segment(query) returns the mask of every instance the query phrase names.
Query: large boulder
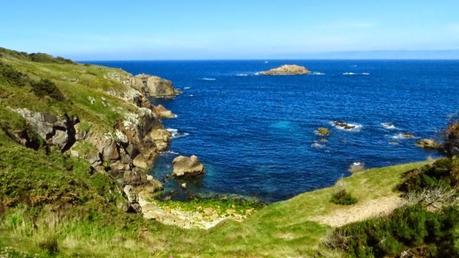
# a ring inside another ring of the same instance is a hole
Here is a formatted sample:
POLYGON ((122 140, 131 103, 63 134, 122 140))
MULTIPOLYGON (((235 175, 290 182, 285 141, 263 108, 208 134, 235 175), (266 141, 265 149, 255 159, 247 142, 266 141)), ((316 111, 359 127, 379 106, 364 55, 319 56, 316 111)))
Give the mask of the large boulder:
POLYGON ((197 156, 193 155, 191 157, 181 156, 176 157, 172 162, 173 166, 173 176, 178 177, 190 177, 203 175, 205 170, 203 165, 199 160, 197 156))
POLYGON ((282 66, 275 68, 271 69, 267 71, 260 72, 259 74, 264 75, 305 75, 311 72, 303 66, 295 65, 282 65, 282 66))

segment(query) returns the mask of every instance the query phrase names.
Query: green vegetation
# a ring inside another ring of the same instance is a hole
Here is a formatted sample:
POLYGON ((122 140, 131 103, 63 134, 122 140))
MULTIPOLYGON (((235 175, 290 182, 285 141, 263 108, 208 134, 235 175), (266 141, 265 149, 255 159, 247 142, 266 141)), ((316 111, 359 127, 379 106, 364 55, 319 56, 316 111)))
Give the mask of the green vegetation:
MULTIPOLYGON (((242 211, 255 208, 255 212, 243 222, 225 221, 210 230, 192 229, 187 230, 143 219, 139 214, 124 213, 126 200, 114 179, 106 174, 92 171, 85 160, 71 157, 56 150, 49 150, 38 144, 32 149, 17 143, 13 133, 24 133, 35 142, 42 141, 13 109, 24 108, 56 115, 77 115, 80 119, 80 131, 112 133, 114 125, 122 119, 126 111, 133 110, 134 106, 114 96, 126 93, 122 83, 106 78, 126 75, 123 71, 90 65, 79 65, 45 55, 32 55, 0 48, 0 257, 148 257, 152 256, 209 257, 342 257, 349 253, 349 249, 330 249, 323 243, 335 230, 320 219, 386 197, 396 197, 399 193, 393 190, 402 182, 402 175, 408 171, 421 167, 425 162, 373 169, 356 173, 339 181, 336 186, 301 194, 289 200, 264 206, 248 201, 199 199, 188 203, 168 201, 160 204, 171 208, 178 207, 189 210, 208 207, 242 211), (356 199, 360 202, 354 206, 345 206, 330 202, 330 197, 345 188, 344 200, 356 199)), ((436 223, 433 231, 423 235, 422 241, 427 245, 443 243, 445 251, 455 246, 445 240, 458 231, 442 230, 449 223, 456 223, 457 211, 445 209, 439 215, 417 208, 401 210, 395 214, 417 213, 414 226, 407 222, 406 232, 417 230, 429 230, 430 223, 436 223)), ((82 154, 89 153, 96 147, 82 140, 76 147, 82 154)), ((410 232, 407 242, 401 242, 401 248, 421 241, 410 232)), ((351 229, 362 239, 366 239, 364 229, 351 229)), ((373 243, 358 242, 353 251, 373 243)), ((378 222, 378 228, 389 228, 390 222, 378 222)), ((385 230, 398 242, 399 235, 385 230)), ((402 220, 402 215, 392 215, 402 220)), ((391 252, 398 250, 394 247, 391 252)))
POLYGON ((349 193, 344 189, 342 190, 341 190, 332 195, 331 199, 329 200, 333 203, 341 205, 352 205, 356 203, 357 203, 358 200, 349 193))
POLYGON ((398 255, 404 251, 412 257, 457 257, 459 253, 459 209, 456 207, 449 207, 439 212, 430 212, 421 206, 417 205, 400 208, 390 215, 391 216, 367 220, 367 221, 356 223, 337 229, 327 243, 330 247, 343 249, 352 257, 393 257, 398 255))
POLYGON ((408 171, 403 176, 403 181, 398 187, 399 190, 406 193, 415 192, 420 192, 426 189, 445 188, 449 189, 456 188, 459 184, 459 159, 456 157, 448 159, 441 159, 430 165, 424 166, 424 167, 408 171))

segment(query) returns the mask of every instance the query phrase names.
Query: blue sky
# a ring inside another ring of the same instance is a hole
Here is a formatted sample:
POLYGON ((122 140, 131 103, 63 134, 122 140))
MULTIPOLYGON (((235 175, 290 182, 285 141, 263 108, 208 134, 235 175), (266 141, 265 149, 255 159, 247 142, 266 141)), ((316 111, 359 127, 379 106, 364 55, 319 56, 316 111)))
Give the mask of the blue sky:
MULTIPOLYGON (((296 0, 166 0, 151 0, 111 1, 105 0, 53 1, 49 0, 35 1, 2 1, 0 19, 0 46, 31 52, 41 51, 81 60, 136 59, 246 59, 322 57, 331 52, 359 51, 368 52, 387 50, 459 50, 459 1, 439 0, 375 0, 371 1, 343 0, 304 1, 296 0)), ((422 59, 423 51, 413 52, 422 59)))

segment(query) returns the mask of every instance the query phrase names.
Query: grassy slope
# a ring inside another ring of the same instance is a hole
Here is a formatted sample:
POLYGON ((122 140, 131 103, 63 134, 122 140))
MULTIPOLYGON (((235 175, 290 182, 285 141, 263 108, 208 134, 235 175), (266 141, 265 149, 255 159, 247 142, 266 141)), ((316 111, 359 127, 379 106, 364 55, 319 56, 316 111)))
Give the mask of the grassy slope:
MULTIPOLYGON (((267 256, 274 257, 315 255, 319 251, 328 257, 340 255, 324 249, 320 244, 331 230, 328 226, 310 222, 310 217, 326 214, 342 207, 329 203, 330 195, 343 187, 337 186, 302 194, 292 199, 267 206, 242 223, 227 221, 209 231, 199 230, 187 230, 143 220, 139 215, 122 213, 116 208, 121 198, 116 192, 116 187, 108 177, 101 174, 89 175, 87 171, 88 165, 83 161, 65 157, 55 151, 48 155, 43 151, 35 151, 23 147, 11 141, 0 129, 0 257, 5 254, 21 256, 34 253, 40 256, 50 256, 54 245, 59 247, 56 256, 127 257, 144 257, 152 255, 166 256, 173 255, 194 257, 197 253, 206 256, 267 256)), ((117 70, 91 66, 68 64, 38 63, 11 58, 0 59, 35 79, 42 78, 52 79, 69 101, 59 102, 37 97, 27 88, 12 87, 0 81, 0 122, 7 123, 14 128, 24 128, 24 121, 4 106, 25 107, 38 111, 46 111, 58 114, 65 112, 79 115, 81 120, 100 130, 111 130, 114 122, 119 119, 123 109, 128 109, 133 107, 103 92, 108 89, 121 90, 121 85, 104 79, 102 74, 117 70), (95 97, 96 103, 92 105, 87 97, 95 97), (103 106, 102 97, 110 107, 103 106)), ((370 170, 344 179, 341 184, 362 202, 374 198, 394 194, 392 189, 399 180, 401 173, 422 163, 411 164, 370 170)))

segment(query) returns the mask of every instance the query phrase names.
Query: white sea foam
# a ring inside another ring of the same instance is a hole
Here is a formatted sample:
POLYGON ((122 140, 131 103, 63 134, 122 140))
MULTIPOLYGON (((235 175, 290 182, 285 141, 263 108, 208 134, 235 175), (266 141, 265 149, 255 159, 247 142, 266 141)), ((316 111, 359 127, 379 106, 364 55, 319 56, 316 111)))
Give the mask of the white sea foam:
POLYGON ((187 95, 190 97, 191 97, 195 96, 192 94, 187 95))
POLYGON ((170 150, 166 151, 162 153, 168 154, 177 155, 180 153, 170 150))
POLYGON ((343 72, 345 73, 342 73, 342 75, 347 76, 349 76, 362 75, 367 76, 371 74, 367 72, 358 73, 352 72, 343 72))
POLYGON ((171 128, 167 128, 166 130, 171 133, 173 139, 175 139, 185 137, 189 135, 189 133, 183 132, 179 132, 178 129, 171 128))
POLYGON ((354 161, 356 162, 353 162, 350 166, 348 170, 349 172, 353 173, 361 171, 365 169, 365 165, 364 163, 359 161, 354 161))
POLYGON ((398 129, 393 123, 389 122, 384 122, 382 124, 381 122, 381 126, 385 129, 390 130, 396 130, 398 129))
POLYGON ((360 132, 363 127, 364 126, 358 123, 350 123, 342 121, 330 121, 330 125, 331 125, 340 130, 351 132, 360 132))
POLYGON ((216 78, 204 77, 202 78, 201 79, 201 80, 208 81, 216 81, 216 78))
POLYGON ((185 89, 183 90, 188 90, 192 88, 188 86, 183 88, 185 89))
POLYGON ((321 149, 325 147, 325 145, 320 143, 316 141, 315 142, 311 144, 311 146, 312 148, 321 149))
POLYGON ((250 75, 247 73, 240 73, 235 75, 238 77, 246 77, 250 75))
POLYGON ((319 76, 326 75, 325 73, 319 72, 311 72, 311 75, 315 75, 319 76))
POLYGON ((398 140, 412 139, 416 138, 413 134, 409 133, 399 133, 390 137, 393 139, 398 140))

